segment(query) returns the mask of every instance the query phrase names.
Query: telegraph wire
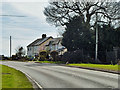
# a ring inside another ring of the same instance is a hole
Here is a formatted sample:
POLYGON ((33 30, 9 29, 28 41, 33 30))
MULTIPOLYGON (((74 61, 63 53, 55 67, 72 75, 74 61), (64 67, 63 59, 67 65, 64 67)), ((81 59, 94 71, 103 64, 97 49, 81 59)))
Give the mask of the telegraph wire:
MULTIPOLYGON (((22 38, 14 37, 12 35, 12 39, 16 39, 27 40, 32 40, 27 38, 22 38)), ((2 39, 9 39, 9 37, 2 37, 2 39)))
POLYGON ((9 17, 26 17, 28 16, 18 15, 0 15, 0 16, 9 17))

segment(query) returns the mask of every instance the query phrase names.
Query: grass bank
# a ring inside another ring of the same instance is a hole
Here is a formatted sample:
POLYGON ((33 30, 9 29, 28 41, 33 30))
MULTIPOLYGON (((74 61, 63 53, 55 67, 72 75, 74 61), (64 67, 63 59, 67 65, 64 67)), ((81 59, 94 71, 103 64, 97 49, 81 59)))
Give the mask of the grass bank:
POLYGON ((64 62, 60 61, 35 61, 33 62, 43 63, 47 63, 56 64, 60 64, 64 62))
POLYGON ((33 89, 32 85, 28 79, 23 73, 19 71, 4 65, 0 65, 2 68, 2 88, 25 88, 23 89, 28 88, 31 90, 33 90, 33 89))
POLYGON ((70 66, 75 66, 84 67, 91 68, 100 69, 109 70, 116 71, 120 71, 120 65, 110 65, 96 64, 67 64, 70 66))
MULTIPOLYGON (((67 64, 67 66, 76 66, 88 68, 93 68, 98 69, 109 70, 116 71, 120 71, 120 65, 111 65, 97 64, 86 64, 83 63, 79 64, 67 64)), ((33 62, 41 63, 45 63, 58 64, 66 64, 64 62, 60 61, 35 61, 33 62)))

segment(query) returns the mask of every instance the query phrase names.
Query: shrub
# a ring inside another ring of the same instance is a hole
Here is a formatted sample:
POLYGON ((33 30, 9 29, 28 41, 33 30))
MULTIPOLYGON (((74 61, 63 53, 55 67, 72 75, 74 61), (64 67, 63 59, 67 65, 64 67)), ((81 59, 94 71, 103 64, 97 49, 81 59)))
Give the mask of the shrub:
POLYGON ((0 60, 4 60, 4 55, 0 55, 0 60))
POLYGON ((75 50, 77 51, 69 52, 64 53, 63 58, 62 56, 62 61, 72 63, 81 63, 83 59, 83 55, 81 50, 75 50))
POLYGON ((16 55, 12 55, 12 60, 18 60, 18 56, 16 55))
POLYGON ((48 56, 47 51, 44 50, 40 52, 39 55, 39 60, 43 60, 41 61, 46 60, 47 60, 48 56))
POLYGON ((40 55, 35 55, 35 59, 38 60, 39 56, 40 55))
POLYGON ((70 54, 72 53, 68 52, 65 52, 62 57, 62 61, 65 62, 70 61, 70 54))
POLYGON ((75 51, 69 52, 65 52, 63 56, 62 57, 62 61, 72 63, 90 63, 97 64, 101 64, 101 62, 99 60, 95 61, 95 59, 90 57, 90 55, 86 53, 85 53, 81 50, 77 50, 75 51))
POLYGON ((58 61, 58 52, 56 51, 52 51, 50 54, 52 58, 53 61, 58 61))

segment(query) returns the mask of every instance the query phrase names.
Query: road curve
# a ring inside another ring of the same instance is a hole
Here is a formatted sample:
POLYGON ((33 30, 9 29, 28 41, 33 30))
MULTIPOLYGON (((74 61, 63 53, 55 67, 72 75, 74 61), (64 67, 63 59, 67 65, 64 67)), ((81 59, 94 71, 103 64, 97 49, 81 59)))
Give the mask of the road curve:
POLYGON ((43 87, 43 90, 49 88, 62 88, 66 90, 71 88, 72 89, 74 90, 75 88, 78 89, 82 90, 84 89, 88 89, 93 88, 90 90, 94 89, 107 90, 113 90, 117 88, 118 88, 119 76, 118 74, 115 74, 104 72, 90 70, 77 68, 69 67, 62 66, 54 64, 44 64, 29 62, 22 62, 6 61, 2 61, 4 62, 0 62, 1 63, 4 65, 6 65, 22 71, 31 76, 33 80, 34 80, 43 87))

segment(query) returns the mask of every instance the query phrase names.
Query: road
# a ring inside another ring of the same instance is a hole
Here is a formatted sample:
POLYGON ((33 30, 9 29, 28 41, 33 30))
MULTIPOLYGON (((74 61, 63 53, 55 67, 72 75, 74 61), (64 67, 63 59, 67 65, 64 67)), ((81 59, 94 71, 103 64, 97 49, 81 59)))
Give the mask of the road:
POLYGON ((29 62, 21 62, 7 61, 3 61, 5 62, 0 62, 1 63, 5 65, 9 66, 22 71, 29 75, 39 84, 44 88, 46 88, 45 90, 48 88, 62 88, 66 90, 72 88, 74 90, 76 88, 80 88, 77 90, 80 90, 92 88, 91 90, 93 90, 93 88, 103 90, 109 90, 113 89, 118 88, 118 76, 119 75, 105 72, 96 71, 84 69, 70 67, 62 66, 54 64, 44 64, 29 62))

